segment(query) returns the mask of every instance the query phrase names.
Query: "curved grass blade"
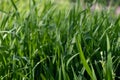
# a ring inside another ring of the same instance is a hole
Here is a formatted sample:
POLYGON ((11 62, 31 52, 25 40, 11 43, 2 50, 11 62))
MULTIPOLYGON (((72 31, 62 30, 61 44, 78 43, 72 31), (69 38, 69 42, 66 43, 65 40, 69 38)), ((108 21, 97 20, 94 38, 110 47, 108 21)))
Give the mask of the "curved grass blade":
POLYGON ((72 59, 76 57, 79 53, 76 54, 69 58, 66 65, 67 65, 67 68, 69 64, 72 59))
POLYGON ((82 49, 80 40, 80 36, 77 36, 76 39, 76 44, 79 51, 80 58, 83 64, 83 65, 85 68, 87 72, 91 78, 93 80, 95 80, 92 74, 92 72, 86 60, 83 52, 82 49))

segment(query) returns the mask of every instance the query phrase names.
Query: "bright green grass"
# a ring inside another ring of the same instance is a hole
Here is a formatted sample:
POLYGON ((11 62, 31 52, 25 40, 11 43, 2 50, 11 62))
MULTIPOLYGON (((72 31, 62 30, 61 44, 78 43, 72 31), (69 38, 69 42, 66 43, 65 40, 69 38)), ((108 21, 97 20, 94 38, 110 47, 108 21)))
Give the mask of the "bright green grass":
POLYGON ((120 77, 119 73, 120 61, 120 17, 116 18, 114 14, 110 14, 106 11, 100 12, 91 12, 89 8, 87 8, 84 10, 82 9, 81 4, 70 3, 66 0, 65 5, 62 1, 60 4, 56 1, 42 0, 0 0, 0 80, 98 80, 113 80, 120 77))

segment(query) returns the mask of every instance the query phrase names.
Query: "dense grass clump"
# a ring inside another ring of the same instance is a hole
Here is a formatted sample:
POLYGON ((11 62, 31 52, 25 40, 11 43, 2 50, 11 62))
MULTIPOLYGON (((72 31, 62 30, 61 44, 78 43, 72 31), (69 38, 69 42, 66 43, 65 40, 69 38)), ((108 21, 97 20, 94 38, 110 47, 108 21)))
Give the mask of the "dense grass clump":
POLYGON ((0 3, 0 80, 98 80, 110 80, 119 79, 120 77, 119 66, 120 68, 120 27, 119 29, 120 23, 120 17, 116 18, 115 14, 110 14, 106 11, 96 12, 97 11, 91 12, 89 7, 84 9, 83 10, 81 4, 77 3, 70 3, 66 1, 65 4, 60 4, 56 1, 44 0, 45 1, 39 0, 22 0, 18 1, 14 0, 2 0, 0 3))

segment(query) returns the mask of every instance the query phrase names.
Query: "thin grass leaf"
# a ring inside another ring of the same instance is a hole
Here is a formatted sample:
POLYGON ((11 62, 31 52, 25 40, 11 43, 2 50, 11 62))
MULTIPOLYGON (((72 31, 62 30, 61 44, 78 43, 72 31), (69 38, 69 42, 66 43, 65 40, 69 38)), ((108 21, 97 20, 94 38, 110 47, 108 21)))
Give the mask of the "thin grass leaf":
POLYGON ((1 26, 2 27, 4 27, 6 24, 10 17, 8 14, 6 17, 5 15, 2 21, 1 26))
POLYGON ((107 52, 110 52, 110 41, 108 35, 106 35, 107 45, 107 52))
POLYGON ((18 9, 13 0, 10 0, 15 10, 18 11, 18 9))
POLYGON ((8 14, 9 13, 3 10, 1 8, 0 11, 2 13, 8 14))
POLYGON ((73 67, 71 66, 74 77, 73 79, 76 80, 78 80, 78 78, 75 72, 73 67))
POLYGON ((66 66, 68 67, 69 64, 72 60, 74 58, 78 55, 80 54, 78 53, 76 54, 75 54, 67 60, 67 62, 66 66))
POLYGON ((100 69, 99 65, 98 64, 96 60, 95 62, 95 66, 97 70, 98 74, 100 78, 100 80, 104 79, 103 78, 101 73, 99 72, 101 72, 100 69))
POLYGON ((109 80, 113 80, 113 78, 112 71, 113 73, 112 66, 112 59, 110 49, 110 41, 108 35, 106 35, 107 45, 107 51, 108 53, 107 58, 106 71, 106 79, 109 80))
POLYGON ((106 34, 106 32, 110 29, 112 29, 110 28, 114 25, 112 24, 105 30, 104 31, 100 38, 99 39, 100 42, 106 34))
POLYGON ((47 80, 45 76, 41 73, 40 75, 42 79, 43 80, 47 80))
POLYGON ((90 77, 91 77, 92 80, 95 80, 92 74, 92 72, 84 56, 84 54, 82 50, 80 39, 80 36, 77 36, 76 39, 76 44, 79 51, 80 58, 82 62, 82 63, 90 77))
POLYGON ((97 80, 97 75, 96 77, 95 71, 92 65, 93 64, 89 64, 91 65, 92 74, 94 78, 94 80, 97 80))
POLYGON ((61 66, 59 69, 58 80, 62 80, 62 79, 61 70, 62 72, 61 68, 61 66))
POLYGON ((61 65, 62 69, 63 79, 66 80, 67 78, 66 74, 65 67, 64 63, 62 61, 62 67, 61 65))

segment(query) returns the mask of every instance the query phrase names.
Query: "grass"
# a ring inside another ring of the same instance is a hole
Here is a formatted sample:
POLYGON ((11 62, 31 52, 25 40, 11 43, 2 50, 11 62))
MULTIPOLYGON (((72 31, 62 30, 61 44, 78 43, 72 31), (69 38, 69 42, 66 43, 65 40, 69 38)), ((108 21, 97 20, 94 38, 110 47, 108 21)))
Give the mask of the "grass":
POLYGON ((116 17, 113 13, 109 14, 110 13, 106 11, 96 12, 91 12, 89 7, 83 10, 81 4, 75 3, 71 3, 67 2, 62 4, 55 1, 45 0, 44 1, 40 0, 26 0, 25 4, 23 0, 18 1, 16 0, 1 0, 0 3, 0 80, 98 80, 96 79, 105 80, 111 80, 120 79, 120 74, 119 70, 120 64, 120 27, 119 29, 120 23, 120 16, 116 17))

